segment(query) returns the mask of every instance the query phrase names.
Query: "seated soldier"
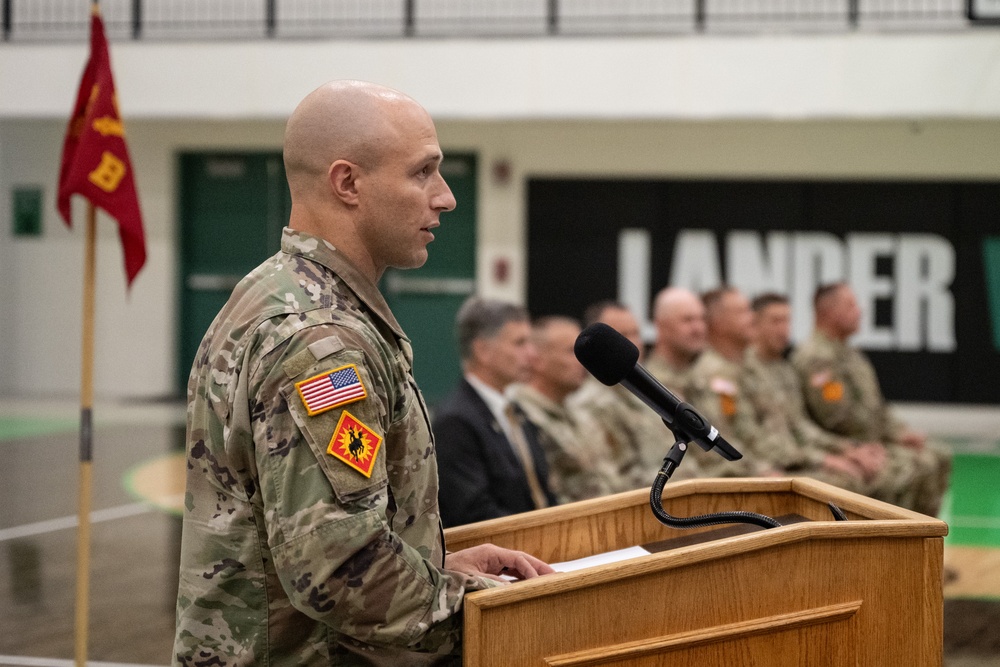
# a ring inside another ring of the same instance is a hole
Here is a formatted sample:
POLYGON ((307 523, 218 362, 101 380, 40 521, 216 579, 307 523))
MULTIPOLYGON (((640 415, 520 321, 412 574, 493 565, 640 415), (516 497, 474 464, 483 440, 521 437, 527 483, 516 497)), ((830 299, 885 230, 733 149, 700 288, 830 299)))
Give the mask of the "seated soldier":
POLYGON ((550 487, 560 503, 589 499, 625 490, 627 486, 612 463, 609 445, 589 414, 571 411, 566 404, 566 398, 583 384, 586 372, 574 355, 574 344, 581 328, 574 320, 566 317, 553 316, 539 319, 533 326, 532 333, 536 354, 531 365, 531 374, 528 383, 513 385, 508 394, 538 429, 540 441, 548 462, 550 487))
POLYGON ((752 305, 754 315, 753 342, 747 357, 747 372, 756 379, 750 384, 772 396, 774 405, 785 413, 794 438, 803 450, 817 453, 826 468, 838 470, 845 475, 841 485, 847 489, 868 495, 879 496, 885 486, 886 456, 881 443, 862 443, 827 431, 814 422, 805 409, 798 375, 786 356, 790 346, 791 311, 787 297, 769 292, 754 298, 752 305))
POLYGON ((725 287, 707 293, 703 298, 708 344, 691 369, 688 383, 682 390, 685 397, 744 457, 740 461, 729 462, 710 452, 699 460, 712 476, 750 476, 779 473, 799 461, 800 457, 783 424, 775 423, 766 425, 759 423, 765 418, 777 423, 772 415, 757 415, 757 408, 741 392, 741 381, 744 374, 746 353, 751 337, 752 317, 747 299, 735 288, 725 287))
POLYGON ((657 380, 676 394, 682 393, 683 387, 687 385, 690 371, 706 344, 705 310, 701 299, 690 290, 676 287, 666 287, 658 293, 654 302, 654 322, 656 329, 656 341, 646 360, 645 367, 657 380))
MULTIPOLYGON (((589 376, 580 389, 567 399, 571 408, 589 413, 603 430, 611 449, 611 456, 625 485, 629 488, 650 487, 673 442, 673 436, 660 417, 637 397, 620 385, 606 386, 595 378, 589 376)), ((586 325, 602 322, 616 330, 636 346, 640 354, 638 363, 644 363, 645 351, 637 320, 627 306, 613 301, 602 301, 589 306, 584 316, 586 325)), ((677 480, 703 476, 696 457, 686 459, 671 478, 677 480)))
POLYGON ((792 361, 803 385, 805 404, 812 418, 825 429, 848 438, 886 443, 894 463, 895 487, 902 498, 895 503, 932 516, 937 516, 951 470, 951 455, 945 446, 929 442, 924 434, 915 432, 893 414, 882 393, 873 366, 861 351, 846 344, 860 325, 861 311, 853 292, 847 283, 835 283, 817 288, 814 300, 815 328, 812 336, 793 352, 792 361), (893 454, 908 449, 909 454, 893 454))

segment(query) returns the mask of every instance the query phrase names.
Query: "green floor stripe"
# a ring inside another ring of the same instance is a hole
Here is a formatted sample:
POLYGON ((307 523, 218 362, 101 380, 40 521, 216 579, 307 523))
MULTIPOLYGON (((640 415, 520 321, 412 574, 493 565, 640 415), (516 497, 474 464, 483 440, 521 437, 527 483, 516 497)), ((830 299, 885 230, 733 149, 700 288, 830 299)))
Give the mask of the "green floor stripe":
POLYGON ((72 432, 79 428, 79 421, 75 419, 49 419, 29 417, 0 417, 0 441, 35 437, 72 432))
POLYGON ((951 545, 1000 547, 1000 458, 994 455, 966 454, 955 454, 949 492, 942 518, 949 523, 949 534, 945 541, 951 545))

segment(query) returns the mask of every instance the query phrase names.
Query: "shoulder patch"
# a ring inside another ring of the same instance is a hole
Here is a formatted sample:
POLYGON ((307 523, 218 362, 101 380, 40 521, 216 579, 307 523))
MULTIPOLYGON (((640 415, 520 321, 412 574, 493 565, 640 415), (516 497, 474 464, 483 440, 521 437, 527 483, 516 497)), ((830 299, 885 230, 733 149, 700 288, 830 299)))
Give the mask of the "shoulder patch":
POLYGON ((719 394, 720 402, 720 409, 723 415, 727 418, 731 418, 736 414, 737 408, 735 396, 730 394, 719 394))
POLYGON ((822 386, 822 396, 825 402, 833 403, 842 400, 844 393, 844 385, 840 382, 830 381, 822 386))
POLYGON ((334 408, 362 400, 368 396, 367 392, 355 365, 349 364, 312 377, 295 384, 296 389, 310 417, 334 408))
POLYGON ((327 449, 327 453, 342 461, 365 476, 370 478, 383 438, 366 425, 352 415, 344 409, 327 449))

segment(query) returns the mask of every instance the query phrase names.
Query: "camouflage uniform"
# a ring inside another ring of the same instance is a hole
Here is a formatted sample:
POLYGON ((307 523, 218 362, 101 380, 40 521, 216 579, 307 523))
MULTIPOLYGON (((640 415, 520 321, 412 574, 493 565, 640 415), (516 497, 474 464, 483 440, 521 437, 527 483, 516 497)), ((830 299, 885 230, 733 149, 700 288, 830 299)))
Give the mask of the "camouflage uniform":
POLYGON ((869 489, 863 478, 825 469, 824 460, 827 455, 842 455, 851 442, 845 439, 824 431, 808 418, 802 405, 801 393, 793 393, 793 385, 798 381, 794 370, 786 360, 764 362, 750 349, 746 354, 738 388, 753 409, 753 418, 737 425, 738 436, 750 442, 755 452, 768 451, 774 467, 792 474, 810 477, 859 493, 867 493, 869 489))
POLYGON ((769 390, 775 392, 775 400, 788 415, 792 431, 800 445, 811 450, 837 455, 841 455, 855 443, 851 440, 828 431, 819 426, 809 415, 804 404, 800 380, 793 365, 785 359, 766 361, 760 359, 752 350, 748 358, 754 371, 767 377, 769 384, 769 390))
POLYGON ((759 429, 752 423, 755 419, 754 407, 741 395, 740 379, 743 372, 742 363, 731 362, 712 348, 707 348, 699 357, 690 371, 688 382, 682 391, 687 401, 692 405, 716 428, 725 439, 744 455, 739 461, 727 461, 714 452, 703 452, 697 447, 693 448, 706 474, 715 477, 731 477, 756 476, 769 470, 773 462, 780 459, 781 453, 791 448, 791 443, 781 442, 779 452, 769 448, 751 449, 754 443, 743 440, 748 436, 755 437, 759 429))
MULTIPOLYGON (((568 398, 569 409, 588 413, 603 431, 611 448, 611 456, 627 488, 639 488, 651 486, 674 440, 673 436, 659 416, 637 397, 620 385, 606 386, 594 378, 589 378, 580 389, 568 398)), ((694 456, 685 459, 672 477, 674 481, 702 476, 698 462, 694 456)))
MULTIPOLYGON (((796 436, 808 446, 835 454, 842 454, 858 442, 828 431, 815 422, 806 409, 801 380, 792 362, 783 359, 770 362, 760 362, 762 370, 770 375, 776 389, 781 392, 780 400, 792 419, 796 436)), ((898 505, 910 507, 914 505, 913 489, 920 487, 913 478, 916 472, 912 462, 914 455, 907 450, 890 448, 887 452, 887 464, 876 478, 866 483, 853 479, 841 486, 850 490, 898 505)))
POLYGON ((799 375, 808 411, 819 425, 834 433, 862 441, 880 441, 889 445, 890 463, 887 483, 892 489, 884 499, 935 516, 946 488, 951 467, 951 454, 944 446, 929 442, 921 451, 899 445, 899 439, 907 427, 892 412, 883 396, 873 367, 866 357, 858 350, 816 331, 793 353, 792 361, 799 375))
POLYGON ((175 665, 410 665, 460 662, 463 594, 493 585, 489 580, 444 570, 444 546, 437 505, 437 467, 425 406, 411 374, 411 346, 378 291, 326 241, 285 228, 280 251, 242 280, 208 331, 198 351, 189 383, 187 474, 175 644, 175 665), (295 383, 353 364, 364 387, 363 397, 337 402, 311 417, 295 383), (339 427, 350 416, 355 437, 339 427), (354 468, 370 466, 370 477, 354 468))
POLYGON ((683 393, 690 380, 693 365, 685 369, 679 369, 653 350, 643 362, 643 366, 650 374, 671 391, 683 399, 683 393))
POLYGON ((609 448, 600 431, 589 417, 583 414, 574 414, 565 406, 556 403, 529 385, 520 384, 511 387, 510 394, 513 401, 524 411, 528 418, 538 429, 540 442, 545 452, 549 468, 549 485, 560 503, 572 502, 606 495, 624 490, 624 484, 611 460, 609 448))

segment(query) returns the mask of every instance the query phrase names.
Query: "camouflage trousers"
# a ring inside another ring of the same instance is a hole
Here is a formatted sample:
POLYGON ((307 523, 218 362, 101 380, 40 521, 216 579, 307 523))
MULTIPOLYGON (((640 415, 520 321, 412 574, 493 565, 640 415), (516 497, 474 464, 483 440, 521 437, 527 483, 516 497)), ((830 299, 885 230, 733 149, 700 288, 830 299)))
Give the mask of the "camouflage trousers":
POLYGON ((897 443, 886 443, 887 461, 885 468, 871 484, 865 495, 934 517, 939 513, 943 496, 947 490, 951 471, 951 452, 942 444, 929 442, 920 450, 897 443))
POLYGON ((863 479, 840 472, 823 469, 806 469, 799 471, 790 474, 797 476, 802 476, 826 483, 839 488, 861 494, 866 495, 868 490, 868 485, 863 479))

